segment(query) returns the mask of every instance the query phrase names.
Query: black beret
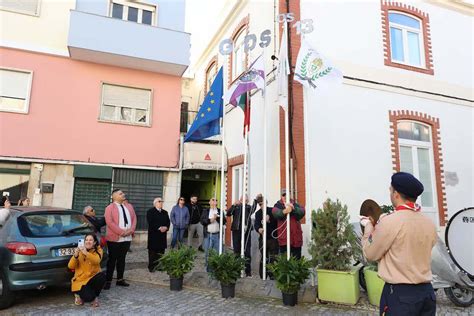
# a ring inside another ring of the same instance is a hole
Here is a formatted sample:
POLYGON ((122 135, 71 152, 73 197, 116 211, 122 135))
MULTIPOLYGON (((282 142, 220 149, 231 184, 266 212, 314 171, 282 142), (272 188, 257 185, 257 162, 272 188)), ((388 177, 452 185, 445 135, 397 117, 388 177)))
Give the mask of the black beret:
POLYGON ((391 185, 396 191, 405 195, 412 198, 416 198, 422 194, 424 190, 423 184, 410 173, 403 172, 399 172, 392 175, 391 180, 391 185))

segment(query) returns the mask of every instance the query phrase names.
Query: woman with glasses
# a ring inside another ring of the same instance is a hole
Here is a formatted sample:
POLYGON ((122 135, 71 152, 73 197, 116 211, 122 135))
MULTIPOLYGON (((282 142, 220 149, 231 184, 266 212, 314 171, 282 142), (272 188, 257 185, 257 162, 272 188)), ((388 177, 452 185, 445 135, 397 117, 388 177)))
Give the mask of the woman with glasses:
POLYGON ((178 242, 180 246, 183 242, 184 233, 188 226, 190 218, 188 209, 185 205, 185 201, 184 197, 180 197, 176 205, 172 208, 170 216, 171 223, 173 224, 173 233, 172 237, 171 248, 175 248, 178 242))
POLYGON ((147 212, 148 234, 148 251, 149 259, 148 268, 150 272, 154 272, 156 268, 158 261, 165 252, 165 250, 167 247, 167 233, 169 229, 170 225, 170 219, 167 211, 163 209, 163 199, 159 197, 154 199, 154 207, 149 209, 147 212))

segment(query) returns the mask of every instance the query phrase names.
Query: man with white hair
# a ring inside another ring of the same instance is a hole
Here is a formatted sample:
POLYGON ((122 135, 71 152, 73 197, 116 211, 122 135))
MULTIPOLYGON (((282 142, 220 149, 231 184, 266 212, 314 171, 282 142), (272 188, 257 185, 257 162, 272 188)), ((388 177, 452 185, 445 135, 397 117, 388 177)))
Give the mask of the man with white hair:
POLYGON ((167 211, 163 209, 163 199, 160 197, 154 199, 154 207, 149 209, 147 212, 148 234, 148 245, 147 245, 149 257, 149 261, 148 268, 150 272, 154 272, 158 261, 165 252, 165 250, 167 247, 167 232, 170 226, 170 219, 167 211))
POLYGON ((106 225, 105 218, 96 216, 96 212, 94 208, 89 205, 83 208, 83 214, 86 218, 95 228, 99 233, 102 227, 106 225))

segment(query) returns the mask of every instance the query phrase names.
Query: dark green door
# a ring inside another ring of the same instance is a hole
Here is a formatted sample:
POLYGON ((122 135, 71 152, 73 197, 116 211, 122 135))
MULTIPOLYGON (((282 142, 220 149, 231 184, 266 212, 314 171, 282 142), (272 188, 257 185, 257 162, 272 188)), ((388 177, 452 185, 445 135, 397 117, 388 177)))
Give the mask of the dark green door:
POLYGON ((95 209, 98 216, 103 216, 106 206, 110 203, 111 199, 111 182, 106 180, 83 179, 79 178, 75 178, 74 192, 73 205, 73 209, 77 210, 82 212, 83 208, 88 205, 90 205, 95 209))
POLYGON ((114 169, 113 178, 113 188, 122 189, 126 195, 128 200, 133 206, 136 212, 137 218, 137 230, 147 230, 146 214, 147 210, 152 207, 154 198, 163 196, 163 172, 161 171, 138 170, 128 169, 114 169))

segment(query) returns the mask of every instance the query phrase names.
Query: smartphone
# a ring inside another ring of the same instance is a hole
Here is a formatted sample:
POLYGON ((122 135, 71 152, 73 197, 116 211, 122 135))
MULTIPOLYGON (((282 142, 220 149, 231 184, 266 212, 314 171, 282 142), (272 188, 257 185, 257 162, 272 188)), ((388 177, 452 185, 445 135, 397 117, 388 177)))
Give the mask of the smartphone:
POLYGON ((84 239, 79 239, 78 242, 78 247, 84 247, 84 239))

